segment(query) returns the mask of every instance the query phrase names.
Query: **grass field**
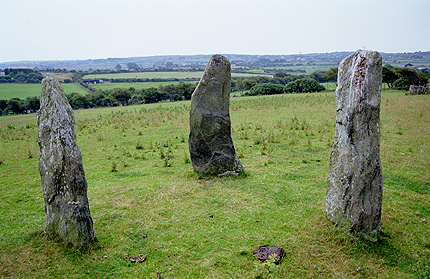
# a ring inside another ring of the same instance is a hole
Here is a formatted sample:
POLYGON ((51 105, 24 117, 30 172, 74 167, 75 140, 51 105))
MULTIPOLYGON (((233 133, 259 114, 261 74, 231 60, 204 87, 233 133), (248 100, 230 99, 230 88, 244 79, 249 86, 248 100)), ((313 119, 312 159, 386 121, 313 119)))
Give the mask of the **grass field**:
MULTIPOLYGON (((172 71, 170 72, 135 72, 112 74, 97 74, 85 75, 82 79, 106 79, 137 78, 144 78, 153 79, 157 78, 162 79, 198 79, 202 78, 203 72, 186 72, 172 71)), ((231 73, 232 77, 257 76, 272 76, 267 74, 261 73, 231 73)))
MULTIPOLYGON (((29 97, 36 96, 40 96, 41 92, 41 84, 10 84, 0 83, 0 99, 5 99, 7 100, 16 97, 22 99, 29 97)), ((72 83, 63 83, 62 86, 66 94, 74 92, 85 95, 88 92, 83 89, 77 85, 72 83)))
MULTIPOLYGON (((117 88, 124 88, 128 89, 128 88, 132 87, 136 89, 145 89, 151 87, 153 87, 158 88, 160 85, 165 86, 171 84, 177 84, 180 82, 169 81, 171 82, 144 82, 124 83, 115 83, 107 82, 99 84, 92 84, 89 86, 97 90, 107 90, 117 88)), ((196 85, 197 81, 190 81, 186 83, 192 83, 196 85)))
POLYGON ((38 170, 37 124, 35 115, 2 116, 0 125, 0 277, 31 278, 157 278, 157 271, 164 278, 429 278, 430 254, 430 132, 430 95, 408 96, 398 91, 383 91, 381 107, 381 157, 384 180, 381 240, 376 244, 352 236, 343 228, 334 226, 325 218, 325 195, 330 153, 335 129, 335 92, 232 98, 230 106, 232 125, 232 135, 236 150, 247 174, 237 177, 205 177, 195 173, 190 163, 187 140, 189 129, 188 118, 190 101, 75 111, 77 140, 82 152, 88 187, 89 202, 99 242, 87 249, 75 250, 51 239, 44 231, 45 221, 44 204, 38 170), (276 245, 284 248, 287 254, 280 265, 266 268, 251 256, 258 245, 276 245), (124 256, 134 256, 138 254, 148 254, 145 262, 137 264, 124 260, 124 256))

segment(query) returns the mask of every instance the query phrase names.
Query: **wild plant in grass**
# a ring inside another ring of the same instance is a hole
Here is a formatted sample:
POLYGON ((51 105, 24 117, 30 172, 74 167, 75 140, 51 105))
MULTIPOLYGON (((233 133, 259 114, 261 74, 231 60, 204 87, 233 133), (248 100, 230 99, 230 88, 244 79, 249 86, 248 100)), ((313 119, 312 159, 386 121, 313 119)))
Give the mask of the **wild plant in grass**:
POLYGON ((184 158, 183 156, 184 160, 184 163, 187 164, 191 163, 189 156, 188 156, 187 152, 184 152, 184 158))
POLYGON ((143 150, 144 148, 142 144, 140 143, 136 143, 136 149, 139 150, 143 150))
POLYGON ((278 276, 274 274, 279 268, 276 264, 277 258, 276 260, 277 255, 276 252, 275 254, 269 255, 269 259, 263 262, 257 262, 256 265, 256 270, 257 276, 254 278, 278 278, 278 276))
POLYGON ((115 161, 113 160, 112 159, 111 172, 118 172, 117 165, 115 161))
POLYGON ((170 145, 168 141, 165 143, 164 143, 160 141, 158 142, 157 143, 157 149, 159 150, 160 160, 161 158, 164 162, 164 166, 167 167, 171 167, 172 165, 173 154, 171 148, 169 147, 170 145))

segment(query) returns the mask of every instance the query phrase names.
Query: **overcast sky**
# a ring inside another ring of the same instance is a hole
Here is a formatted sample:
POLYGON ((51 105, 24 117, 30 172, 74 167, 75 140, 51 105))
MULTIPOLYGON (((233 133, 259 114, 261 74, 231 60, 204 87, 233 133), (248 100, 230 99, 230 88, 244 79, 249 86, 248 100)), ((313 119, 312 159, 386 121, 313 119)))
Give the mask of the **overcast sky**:
POLYGON ((0 62, 28 60, 61 60, 90 59, 178 54, 289 54, 343 51, 353 51, 362 48, 384 52, 409 52, 430 50, 430 0, 364 0, 360 1, 344 0, 183 0, 37 0, 2 0, 0 7, 0 62))

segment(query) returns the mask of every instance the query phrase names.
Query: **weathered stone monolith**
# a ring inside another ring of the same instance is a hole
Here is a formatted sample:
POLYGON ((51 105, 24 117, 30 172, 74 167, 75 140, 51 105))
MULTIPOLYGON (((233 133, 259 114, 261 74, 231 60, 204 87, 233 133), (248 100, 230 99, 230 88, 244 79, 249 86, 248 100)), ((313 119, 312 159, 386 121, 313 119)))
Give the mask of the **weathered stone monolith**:
POLYGON ((90 212, 87 196, 87 184, 83 167, 81 152, 76 142, 76 136, 74 128, 74 115, 62 88, 57 80, 47 76, 42 82, 42 90, 40 100, 40 109, 37 114, 37 119, 39 127, 38 136, 38 141, 40 149, 39 158, 39 167, 45 204, 47 231, 61 238, 66 242, 76 246, 81 246, 96 239, 96 234, 90 212))
POLYGON ((226 57, 219 55, 213 55, 210 60, 200 81, 192 95, 191 101, 190 122, 189 149, 193 166, 196 172, 207 174, 222 174, 229 171, 240 172, 245 171, 236 154, 231 135, 231 124, 229 112, 229 102, 231 87, 231 67, 230 62, 226 57))
POLYGON ((326 207, 326 213, 328 218, 337 225, 348 226, 354 231, 373 241, 377 241, 380 229, 381 209, 382 205, 383 185, 380 156, 380 108, 382 73, 382 58, 378 52, 372 51, 359 50, 345 59, 339 64, 338 85, 336 92, 336 106, 337 112, 335 137, 330 159, 330 168, 327 180, 326 207))

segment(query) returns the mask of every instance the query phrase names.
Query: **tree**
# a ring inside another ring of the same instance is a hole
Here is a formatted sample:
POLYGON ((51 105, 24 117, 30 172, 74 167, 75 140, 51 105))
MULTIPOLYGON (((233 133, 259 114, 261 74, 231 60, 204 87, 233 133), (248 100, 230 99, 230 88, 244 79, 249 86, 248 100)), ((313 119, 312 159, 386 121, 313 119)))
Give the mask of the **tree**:
POLYGON ((39 83, 43 80, 43 76, 39 73, 37 72, 32 72, 28 74, 27 81, 29 83, 39 83))
POLYGON ((325 88, 315 80, 310 78, 303 78, 305 79, 301 79, 288 83, 285 87, 285 92, 290 93, 297 93, 316 92, 320 92, 324 90, 325 90, 325 88))
POLYGON ((123 67, 119 64, 118 63, 115 67, 116 70, 121 70, 122 68, 123 67))
POLYGON ((34 96, 32 97, 28 97, 24 100, 23 109, 30 112, 30 113, 38 111, 40 107, 40 104, 39 97, 34 96))
POLYGON ((275 78, 284 78, 288 76, 290 76, 290 74, 282 72, 277 72, 272 76, 275 78))
POLYGON ((176 101, 181 100, 183 99, 183 95, 180 89, 180 88, 173 84, 171 84, 164 86, 165 87, 161 86, 159 88, 159 92, 163 92, 167 97, 170 101, 176 101))
POLYGON ((83 108, 85 109, 90 107, 90 104, 86 97, 78 93, 69 93, 71 94, 67 94, 66 96, 72 109, 79 109, 83 108))
POLYGON ((257 85, 257 82, 253 79, 246 79, 242 80, 239 84, 239 89, 243 91, 242 92, 245 90, 250 90, 253 86, 257 85))
POLYGON ((396 79, 393 83, 393 87, 398 90, 409 90, 410 85, 411 85, 407 80, 403 78, 398 78, 400 79, 396 79))
POLYGON ((4 114, 7 114, 11 112, 15 114, 22 114, 24 111, 23 106, 23 102, 21 99, 17 98, 13 98, 9 100, 7 106, 4 110, 4 114))
POLYGON ((429 80, 429 77, 424 73, 413 69, 407 68, 395 68, 397 76, 401 79, 403 80, 399 81, 395 80, 397 81, 392 85, 397 89, 400 89, 405 90, 409 89, 409 86, 413 85, 417 85, 426 86, 429 80))
POLYGON ((145 90, 143 89, 139 89, 141 90, 135 90, 131 96, 131 97, 128 102, 128 104, 132 105, 133 104, 140 104, 144 103, 144 94, 145 90))
POLYGON ((182 81, 180 81, 177 86, 180 90, 181 91, 183 96, 185 100, 190 100, 191 98, 191 96, 194 91, 196 87, 196 85, 190 83, 186 83, 182 81))
POLYGON ((127 64, 127 68, 134 70, 138 70, 139 68, 139 66, 135 63, 130 62, 128 63, 127 64))
POLYGON ((2 115, 2 113, 7 106, 8 102, 7 100, 0 100, 0 115, 2 115))
POLYGON ((264 83, 262 84, 258 84, 252 87, 249 92, 246 93, 247 96, 266 95, 269 95, 280 94, 284 93, 284 86, 278 84, 268 83, 264 83))
POLYGON ((144 93, 144 99, 145 103, 152 103, 161 101, 161 95, 157 88, 153 87, 149 87, 151 88, 146 89, 144 93))
POLYGON ((116 88, 111 91, 110 94, 120 105, 127 105, 128 101, 131 97, 131 96, 130 92, 126 89, 120 88, 116 88))
POLYGON ((92 92, 85 95, 85 97, 88 101, 90 105, 90 107, 101 107, 112 106, 114 99, 106 93, 100 90, 98 91, 92 92))
POLYGON ((322 76, 325 80, 333 82, 337 82, 338 69, 336 66, 335 68, 331 68, 325 72, 322 76))
POLYGON ((315 71, 310 74, 310 78, 311 78, 315 80, 320 83, 323 83, 328 81, 324 78, 324 76, 325 72, 321 71, 315 71))
POLYGON ((23 72, 19 72, 12 78, 14 79, 16 83, 26 83, 27 79, 28 76, 23 72))
POLYGON ((383 66, 382 71, 382 81, 383 83, 387 83, 388 87, 391 88, 393 87, 393 83, 397 78, 398 80, 398 76, 394 70, 385 66, 383 66))

